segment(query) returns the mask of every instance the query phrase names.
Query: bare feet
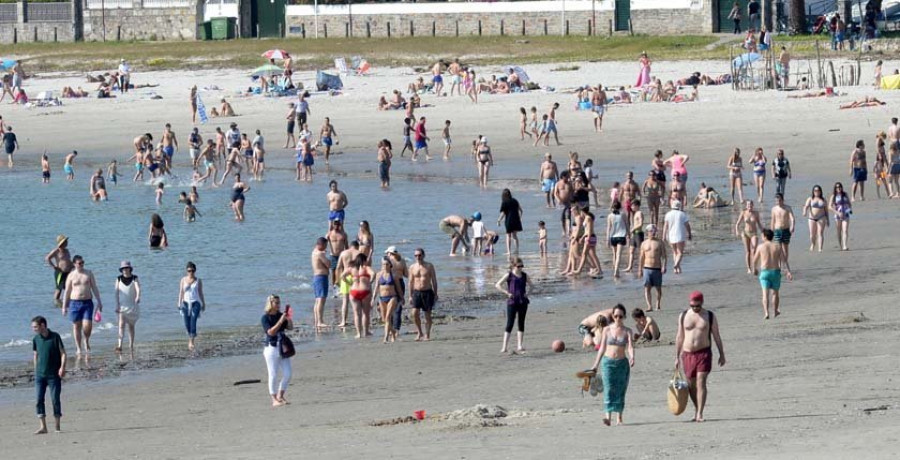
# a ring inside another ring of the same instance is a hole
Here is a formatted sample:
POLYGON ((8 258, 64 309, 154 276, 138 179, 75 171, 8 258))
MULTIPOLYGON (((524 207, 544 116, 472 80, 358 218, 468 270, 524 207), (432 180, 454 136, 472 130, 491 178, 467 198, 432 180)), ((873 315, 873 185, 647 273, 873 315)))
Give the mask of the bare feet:
POLYGON ((46 427, 42 427, 33 433, 36 435, 44 434, 48 433, 48 431, 46 427))
POLYGON ((286 403, 282 401, 276 400, 275 399, 272 403, 272 407, 280 407, 286 405, 286 403))

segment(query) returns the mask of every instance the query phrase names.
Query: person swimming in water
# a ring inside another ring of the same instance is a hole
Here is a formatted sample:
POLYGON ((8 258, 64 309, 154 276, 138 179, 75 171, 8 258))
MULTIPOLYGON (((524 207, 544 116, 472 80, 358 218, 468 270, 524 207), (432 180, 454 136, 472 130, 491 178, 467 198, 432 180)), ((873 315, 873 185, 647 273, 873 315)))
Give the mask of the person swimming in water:
POLYGON ((148 240, 150 248, 159 249, 166 248, 168 245, 167 235, 164 227, 164 223, 162 219, 158 214, 155 213, 151 215, 151 222, 148 234, 148 240))

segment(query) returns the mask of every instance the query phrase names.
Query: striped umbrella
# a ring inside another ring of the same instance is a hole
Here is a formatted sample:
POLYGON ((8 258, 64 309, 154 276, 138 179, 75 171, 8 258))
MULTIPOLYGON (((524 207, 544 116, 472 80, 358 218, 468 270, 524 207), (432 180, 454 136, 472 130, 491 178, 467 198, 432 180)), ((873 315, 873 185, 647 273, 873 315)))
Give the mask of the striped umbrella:
POLYGON ((279 49, 273 49, 269 50, 262 54, 263 57, 267 59, 272 59, 283 60, 291 57, 290 56, 289 53, 283 50, 279 49))

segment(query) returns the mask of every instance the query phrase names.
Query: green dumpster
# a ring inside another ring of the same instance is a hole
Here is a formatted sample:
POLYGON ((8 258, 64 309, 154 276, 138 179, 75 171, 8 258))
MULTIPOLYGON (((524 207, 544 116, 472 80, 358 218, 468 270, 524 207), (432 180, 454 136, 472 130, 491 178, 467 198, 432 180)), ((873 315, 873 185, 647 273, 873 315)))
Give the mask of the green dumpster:
POLYGON ((200 24, 199 33, 198 39, 202 40, 212 40, 212 26, 211 21, 207 21, 200 24))
POLYGON ((230 17, 218 17, 211 20, 211 38, 214 40, 218 40, 231 39, 235 38, 235 30, 236 18, 230 17))

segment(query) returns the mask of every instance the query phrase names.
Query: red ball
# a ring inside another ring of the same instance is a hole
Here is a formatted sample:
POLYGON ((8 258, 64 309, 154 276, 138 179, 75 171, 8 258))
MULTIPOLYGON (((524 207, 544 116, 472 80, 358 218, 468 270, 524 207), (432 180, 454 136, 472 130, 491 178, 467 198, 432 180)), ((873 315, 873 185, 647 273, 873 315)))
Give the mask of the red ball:
POLYGON ((563 352, 565 349, 565 343, 561 340, 555 340, 552 344, 552 350, 557 353, 563 352))

